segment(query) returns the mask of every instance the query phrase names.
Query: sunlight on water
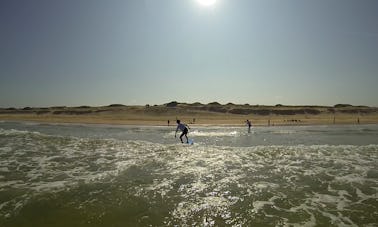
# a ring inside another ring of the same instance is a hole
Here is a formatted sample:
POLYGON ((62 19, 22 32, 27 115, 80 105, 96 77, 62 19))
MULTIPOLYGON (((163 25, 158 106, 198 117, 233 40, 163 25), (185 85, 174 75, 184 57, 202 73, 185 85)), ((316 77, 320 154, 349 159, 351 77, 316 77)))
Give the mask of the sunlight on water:
MULTIPOLYGON (((312 144, 300 143, 293 145, 273 141, 275 135, 295 135, 300 133, 291 128, 286 132, 281 129, 255 129, 254 134, 248 134, 242 129, 225 129, 201 128, 189 133, 197 141, 193 146, 179 144, 173 137, 173 129, 151 128, 144 129, 80 127, 80 135, 76 134, 75 127, 51 126, 9 124, 0 126, 0 226, 144 226, 267 226, 347 226, 376 225, 378 212, 378 145, 371 143, 361 145, 347 144, 312 144), (273 145, 246 146, 260 134, 270 141, 273 145), (151 136, 156 134, 166 138, 159 143, 151 136), (216 140, 229 138, 232 147, 216 140), (140 140, 134 139, 139 134, 140 140)), ((330 137, 344 133, 330 129, 330 137)))

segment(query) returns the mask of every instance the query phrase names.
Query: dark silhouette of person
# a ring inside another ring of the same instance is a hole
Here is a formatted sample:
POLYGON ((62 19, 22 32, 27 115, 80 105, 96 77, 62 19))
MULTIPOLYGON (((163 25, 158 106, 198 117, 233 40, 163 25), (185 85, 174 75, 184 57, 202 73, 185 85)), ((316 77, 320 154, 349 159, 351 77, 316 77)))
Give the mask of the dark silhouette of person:
POLYGON ((188 129, 190 129, 188 125, 185 124, 180 122, 180 120, 175 121, 177 122, 177 126, 175 134, 175 139, 178 131, 178 130, 182 131, 181 136, 180 134, 180 139, 183 144, 183 142, 182 138, 185 134, 186 139, 186 143, 189 143, 187 135, 188 133, 188 129))
POLYGON ((251 128, 252 124, 251 123, 247 118, 246 123, 248 127, 248 133, 252 132, 251 131, 251 128))

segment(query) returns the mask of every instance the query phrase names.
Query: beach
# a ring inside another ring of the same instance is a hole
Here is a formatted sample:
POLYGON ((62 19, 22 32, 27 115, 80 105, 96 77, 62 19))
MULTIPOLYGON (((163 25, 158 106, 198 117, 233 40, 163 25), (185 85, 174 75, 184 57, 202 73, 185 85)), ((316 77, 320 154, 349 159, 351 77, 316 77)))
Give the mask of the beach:
POLYGON ((378 178, 376 164, 378 160, 378 119, 377 108, 347 106, 337 107, 220 105, 216 104, 187 104, 171 103, 158 106, 135 106, 113 105, 102 107, 82 106, 78 107, 16 108, 0 109, 0 226, 227 226, 330 226, 375 226, 378 209, 377 199, 378 178), (182 144, 175 136, 176 118, 190 125, 189 136, 195 145, 182 144), (246 123, 247 118, 252 122, 252 131, 248 133, 246 123))
POLYGON ((217 103, 204 104, 196 103, 191 104, 171 102, 163 105, 127 106, 116 104, 100 107, 81 106, 79 107, 59 107, 37 108, 26 107, 21 109, 11 108, 6 108, 0 109, 0 120, 21 121, 29 121, 57 123, 81 123, 104 124, 139 125, 168 125, 168 120, 170 125, 174 125, 177 118, 189 124, 206 125, 227 125, 232 126, 243 125, 247 119, 251 121, 254 126, 297 125, 318 125, 341 124, 378 124, 378 108, 372 107, 346 105, 329 107, 323 106, 259 106, 228 104, 224 105, 217 103))
POLYGON ((50 1, 49 0, 0 1, 0 213, 0 227, 190 227, 249 227, 288 227, 349 226, 378 227, 378 1, 254 1, 198 0, 176 1, 170 0, 108 1, 76 0, 50 1))

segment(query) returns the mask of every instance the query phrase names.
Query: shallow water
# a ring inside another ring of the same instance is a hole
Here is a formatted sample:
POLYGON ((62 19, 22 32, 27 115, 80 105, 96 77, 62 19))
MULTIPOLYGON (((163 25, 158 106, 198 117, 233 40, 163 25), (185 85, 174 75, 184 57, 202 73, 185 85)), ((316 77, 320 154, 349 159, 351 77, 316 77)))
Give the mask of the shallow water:
POLYGON ((266 127, 253 128, 252 133, 246 133, 246 127, 193 127, 189 135, 194 141, 194 146, 184 145, 174 138, 174 128, 98 125, 74 125, 0 122, 0 226, 378 226, 378 125, 326 126, 266 127))

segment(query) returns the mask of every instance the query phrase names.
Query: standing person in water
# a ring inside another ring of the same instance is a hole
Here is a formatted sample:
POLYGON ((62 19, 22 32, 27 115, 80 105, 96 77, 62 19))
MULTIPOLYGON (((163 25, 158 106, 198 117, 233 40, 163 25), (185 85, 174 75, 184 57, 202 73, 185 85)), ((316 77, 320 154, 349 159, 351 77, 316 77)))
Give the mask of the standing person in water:
POLYGON ((182 138, 185 134, 186 139, 186 143, 189 143, 187 135, 188 133, 188 129, 190 129, 188 125, 181 123, 180 120, 175 121, 177 122, 177 126, 175 134, 175 139, 178 131, 178 130, 182 131, 181 136, 180 134, 180 139, 183 144, 183 142, 182 138))
POLYGON ((248 133, 252 132, 251 131, 251 128, 252 124, 251 123, 247 118, 246 123, 248 127, 248 133))

